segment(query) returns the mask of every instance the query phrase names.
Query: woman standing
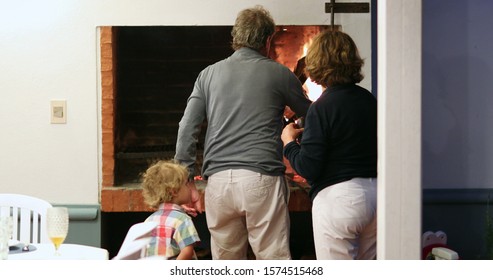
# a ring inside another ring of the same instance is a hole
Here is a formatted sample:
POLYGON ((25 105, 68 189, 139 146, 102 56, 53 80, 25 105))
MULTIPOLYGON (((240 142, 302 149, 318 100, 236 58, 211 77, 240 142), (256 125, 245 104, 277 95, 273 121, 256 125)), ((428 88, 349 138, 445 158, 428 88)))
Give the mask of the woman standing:
POLYGON ((377 102, 373 95, 365 89, 357 85, 363 78, 361 71, 364 62, 360 57, 357 47, 351 37, 342 32, 328 30, 318 35, 314 40, 306 55, 306 70, 311 79, 326 88, 320 98, 312 104, 306 116, 304 129, 299 129, 293 124, 286 126, 281 134, 284 147, 284 155, 298 174, 307 179, 311 187, 312 212, 314 239, 317 259, 376 259, 376 210, 377 142, 377 102), (295 140, 302 131, 304 135, 300 144, 295 140))

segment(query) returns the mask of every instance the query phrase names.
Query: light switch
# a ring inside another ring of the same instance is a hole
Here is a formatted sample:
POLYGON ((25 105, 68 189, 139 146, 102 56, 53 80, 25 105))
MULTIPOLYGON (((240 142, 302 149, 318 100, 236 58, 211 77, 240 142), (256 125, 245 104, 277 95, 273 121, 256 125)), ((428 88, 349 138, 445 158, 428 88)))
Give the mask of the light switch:
POLYGON ((52 99, 50 108, 51 112, 51 123, 54 124, 65 124, 66 122, 66 113, 67 115, 66 106, 66 101, 64 100, 53 100, 52 99))

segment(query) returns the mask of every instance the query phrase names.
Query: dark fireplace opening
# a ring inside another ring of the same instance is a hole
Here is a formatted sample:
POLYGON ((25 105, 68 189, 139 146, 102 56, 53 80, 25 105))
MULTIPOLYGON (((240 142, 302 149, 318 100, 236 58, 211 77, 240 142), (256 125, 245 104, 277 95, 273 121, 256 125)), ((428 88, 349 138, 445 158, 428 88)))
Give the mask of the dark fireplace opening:
MULTIPOLYGON (((226 26, 176 27, 165 26, 161 27, 118 27, 116 31, 116 89, 115 168, 115 185, 138 183, 142 172, 154 161, 160 159, 171 159, 174 155, 178 125, 195 80, 200 71, 207 66, 231 54, 232 50, 229 45, 231 27, 226 26)), ((204 143, 202 135, 200 143, 204 143)))
MULTIPOLYGON (((153 162, 159 159, 172 159, 174 155, 178 125, 197 76, 202 69, 233 54, 231 46, 231 26, 156 26, 134 27, 113 27, 115 38, 115 50, 114 61, 115 69, 114 160, 114 186, 126 186, 140 183, 140 174, 153 162)), ((304 49, 313 37, 328 26, 279 26, 273 41, 270 57, 293 70, 297 62, 304 54, 304 49)), ((207 123, 204 123, 198 146, 197 168, 201 168, 204 134, 207 123)))

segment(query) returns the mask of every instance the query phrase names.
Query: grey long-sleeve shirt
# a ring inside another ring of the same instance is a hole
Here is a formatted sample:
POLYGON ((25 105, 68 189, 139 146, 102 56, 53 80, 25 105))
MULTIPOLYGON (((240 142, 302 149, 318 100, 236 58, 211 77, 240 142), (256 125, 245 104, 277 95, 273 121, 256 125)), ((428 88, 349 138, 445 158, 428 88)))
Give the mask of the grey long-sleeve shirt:
POLYGON ((228 169, 246 169, 270 175, 284 175, 285 167, 282 160, 282 143, 280 137, 282 129, 282 118, 285 105, 289 106, 298 116, 305 116, 311 102, 304 96, 301 83, 288 68, 262 55, 256 51, 248 48, 242 48, 234 52, 231 56, 204 69, 198 76, 179 125, 175 159, 188 166, 191 175, 195 175, 196 146, 203 121, 207 119, 207 129, 204 146, 204 158, 202 170, 202 174, 205 178, 217 172, 228 169))

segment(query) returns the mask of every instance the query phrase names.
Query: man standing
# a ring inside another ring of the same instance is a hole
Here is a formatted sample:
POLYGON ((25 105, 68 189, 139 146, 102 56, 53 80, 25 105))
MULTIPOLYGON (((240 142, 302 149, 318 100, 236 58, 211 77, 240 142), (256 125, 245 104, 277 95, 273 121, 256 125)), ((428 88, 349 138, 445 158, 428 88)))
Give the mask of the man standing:
POLYGON ((234 53, 230 57, 209 66, 200 73, 196 81, 179 127, 175 159, 188 166, 193 177, 195 171, 196 145, 202 122, 207 119, 202 175, 207 181, 205 193, 205 206, 207 223, 211 236, 211 251, 213 259, 246 259, 249 243, 257 259, 290 259, 289 242, 289 218, 288 205, 289 191, 284 177, 285 167, 282 160, 282 143, 280 137, 282 129, 282 117, 285 106, 289 106, 298 116, 305 116, 311 102, 304 96, 301 83, 288 68, 268 58, 270 43, 275 31, 275 24, 269 12, 260 6, 239 12, 232 32, 234 53))

